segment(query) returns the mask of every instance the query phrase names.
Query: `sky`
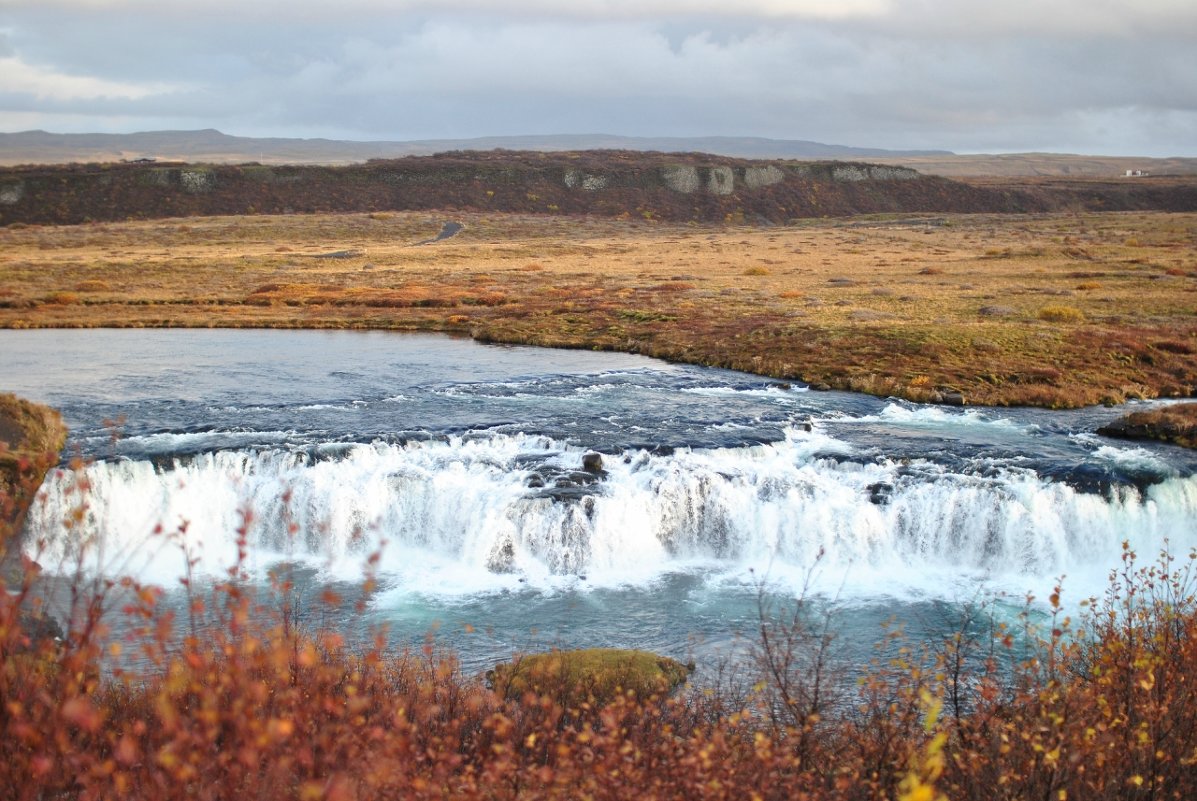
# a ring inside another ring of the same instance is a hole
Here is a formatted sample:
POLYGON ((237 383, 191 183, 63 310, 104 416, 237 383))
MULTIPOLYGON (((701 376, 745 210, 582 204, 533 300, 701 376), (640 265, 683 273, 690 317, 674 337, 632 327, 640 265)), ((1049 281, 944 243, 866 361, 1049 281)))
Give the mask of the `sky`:
POLYGON ((109 132, 214 128, 233 135, 395 140, 537 134, 598 133, 638 136, 757 136, 866 147, 999 153, 1032 151, 1145 156, 1197 156, 1197 0, 495 0, 0 0, 0 131, 109 132))

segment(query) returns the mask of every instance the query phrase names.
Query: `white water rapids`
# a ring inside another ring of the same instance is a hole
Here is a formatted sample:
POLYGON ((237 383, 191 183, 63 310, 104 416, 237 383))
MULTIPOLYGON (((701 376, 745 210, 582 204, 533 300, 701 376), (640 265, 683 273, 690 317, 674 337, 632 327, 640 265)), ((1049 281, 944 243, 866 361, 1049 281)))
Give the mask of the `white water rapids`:
MULTIPOLYGON (((698 569, 733 581, 763 575, 797 587, 817 562, 820 577, 854 595, 936 595, 978 581, 1021 593, 1067 573, 1076 591, 1097 592, 1126 540, 1148 557, 1166 545, 1185 550, 1197 542, 1197 477, 1172 477, 1144 488, 1117 486, 1104 493, 1085 492, 1010 464, 958 472, 926 460, 854 461, 851 446, 816 429, 788 429, 782 442, 741 448, 680 449, 664 456, 636 450, 605 457, 602 477, 579 473, 582 453, 544 436, 499 435, 477 439, 353 445, 336 455, 314 459, 309 453, 275 449, 206 452, 161 468, 142 460, 110 460, 50 479, 28 522, 29 550, 46 566, 73 565, 80 542, 88 545, 82 560, 91 568, 131 574, 169 586, 182 574, 184 553, 196 556, 200 574, 223 575, 235 560, 243 512, 253 512, 248 534, 251 574, 281 560, 312 563, 331 577, 353 580, 374 551, 381 553, 378 571, 391 584, 433 594, 477 593, 528 584, 548 588, 580 577, 593 586, 647 583, 665 573, 698 569), (61 525, 82 502, 76 486, 89 485, 81 528, 69 531, 61 525), (547 488, 529 487, 539 476, 547 488)), ((1130 459, 1135 449, 1113 449, 1130 459)))
POLYGON ((740 373, 677 365, 629 355, 490 346, 444 337, 354 331, 0 331, 0 372, 6 390, 61 408, 72 434, 66 455, 81 453, 88 466, 51 475, 29 517, 23 548, 46 569, 51 614, 68 613, 54 588, 67 588, 76 568, 160 584, 172 609, 186 608, 179 581, 190 558, 200 587, 229 574, 247 512, 244 571, 259 580, 275 565, 289 566, 300 594, 302 619, 367 640, 374 625, 385 626, 396 644, 419 643, 433 629, 479 670, 517 650, 603 645, 646 648, 681 658, 732 650, 759 625, 759 589, 784 600, 807 588, 850 609, 836 628, 850 642, 847 660, 864 663, 887 618, 939 637, 945 610, 993 596, 1008 620, 1019 614, 1028 590, 1043 599, 1062 575, 1067 603, 1102 592, 1128 541, 1146 563, 1164 547, 1181 556, 1197 545, 1197 453, 1159 444, 1118 442, 1092 433, 1124 410, 947 409, 787 385, 740 373), (325 590, 367 601, 364 613, 322 603, 325 590), (367 597, 360 578, 373 553, 378 581, 367 597), (602 452, 602 473, 583 470, 583 455, 602 452))

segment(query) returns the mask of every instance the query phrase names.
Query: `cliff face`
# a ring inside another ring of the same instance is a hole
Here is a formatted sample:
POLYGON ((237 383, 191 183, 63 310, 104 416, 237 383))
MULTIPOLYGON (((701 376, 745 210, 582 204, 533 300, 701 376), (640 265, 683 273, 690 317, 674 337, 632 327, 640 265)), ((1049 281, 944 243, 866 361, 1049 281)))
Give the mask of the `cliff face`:
POLYGON ((528 213, 587 214, 681 221, 780 222, 795 218, 890 212, 992 212, 1045 210, 1048 206, 1031 194, 970 185, 923 175, 907 168, 848 162, 764 162, 704 155, 603 151, 544 153, 492 151, 403 158, 342 167, 240 165, 122 164, 0 169, 0 223, 59 224, 177 216, 444 209, 528 213))

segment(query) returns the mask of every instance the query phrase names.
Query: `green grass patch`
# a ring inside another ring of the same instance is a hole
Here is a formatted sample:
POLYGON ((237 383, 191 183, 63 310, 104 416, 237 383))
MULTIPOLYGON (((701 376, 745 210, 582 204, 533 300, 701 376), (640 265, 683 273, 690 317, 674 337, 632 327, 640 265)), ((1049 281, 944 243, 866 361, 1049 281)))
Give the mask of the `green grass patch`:
POLYGON ((519 699, 529 692, 552 698, 565 708, 573 708, 582 703, 603 705, 618 696, 630 693, 641 699, 665 695, 685 682, 690 672, 688 667, 675 660, 645 651, 608 648, 595 648, 569 651, 555 651, 518 657, 511 662, 498 664, 488 676, 496 692, 504 698, 519 699))

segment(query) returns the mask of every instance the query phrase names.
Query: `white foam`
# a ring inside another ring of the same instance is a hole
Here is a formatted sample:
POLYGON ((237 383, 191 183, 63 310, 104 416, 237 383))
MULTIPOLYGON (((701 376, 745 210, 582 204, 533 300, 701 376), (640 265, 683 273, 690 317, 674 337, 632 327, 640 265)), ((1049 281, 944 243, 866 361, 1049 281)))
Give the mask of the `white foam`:
POLYGON ((178 433, 165 432, 134 436, 116 440, 118 449, 123 450, 134 448, 143 451, 172 453, 182 451, 196 450, 211 446, 233 447, 269 443, 283 443, 294 437, 295 431, 252 431, 246 432, 232 431, 202 431, 200 432, 178 433))
POLYGON ((716 386, 714 387, 698 387, 682 388, 681 393, 711 396, 741 396, 782 400, 792 393, 801 393, 809 391, 809 388, 804 386, 784 388, 780 386, 770 386, 763 388, 754 388, 748 389, 725 386, 716 386))
POLYGON ((1157 455, 1140 447, 1120 447, 1108 445, 1103 445, 1095 450, 1092 455, 1096 458, 1104 460, 1116 466, 1138 472, 1150 472, 1159 475, 1176 475, 1176 470, 1157 455))
POLYGON ((994 418, 989 416, 994 410, 981 411, 976 409, 966 409, 962 411, 955 411, 939 406, 913 406, 896 403, 888 403, 877 415, 868 415, 857 418, 840 418, 837 422, 883 423, 894 424, 910 427, 977 427, 996 428, 1027 433, 1039 429, 1034 425, 1023 425, 1007 418, 994 418))
POLYGON ((563 471, 578 470, 583 452, 542 436, 503 435, 439 442, 351 445, 340 458, 317 460, 283 450, 208 453, 164 471, 145 462, 109 461, 84 468, 86 510, 80 531, 62 530, 79 499, 68 474, 53 476, 30 514, 29 531, 46 549, 33 555, 48 569, 67 569, 83 541, 94 545, 83 557, 89 568, 132 572, 145 580, 171 585, 182 573, 184 552, 195 555, 199 572, 219 576, 235 561, 241 511, 253 510, 247 569, 258 573, 282 558, 309 562, 329 575, 354 580, 370 553, 381 552, 377 570, 394 592, 452 595, 503 591, 527 585, 549 592, 582 573, 594 587, 648 583, 671 571, 701 572, 713 581, 752 581, 763 575, 800 587, 814 563, 825 588, 860 597, 892 595, 940 596, 960 585, 984 582, 1016 592, 1047 587, 1061 573, 1076 578, 1079 593, 1097 592, 1128 538, 1143 553, 1152 553, 1167 541, 1178 551, 1197 545, 1197 478, 1171 478, 1141 494, 1130 487, 1102 497, 1042 479, 1029 469, 1008 467, 977 476, 954 473, 929 461, 861 463, 845 460, 852 448, 816 429, 787 431, 784 442, 740 448, 679 450, 669 456, 637 452, 604 457, 605 477, 564 502, 527 486, 530 463, 563 471), (184 520, 186 530, 171 537, 150 534, 158 526, 176 533, 184 520), (509 574, 491 571, 503 562, 509 574))

